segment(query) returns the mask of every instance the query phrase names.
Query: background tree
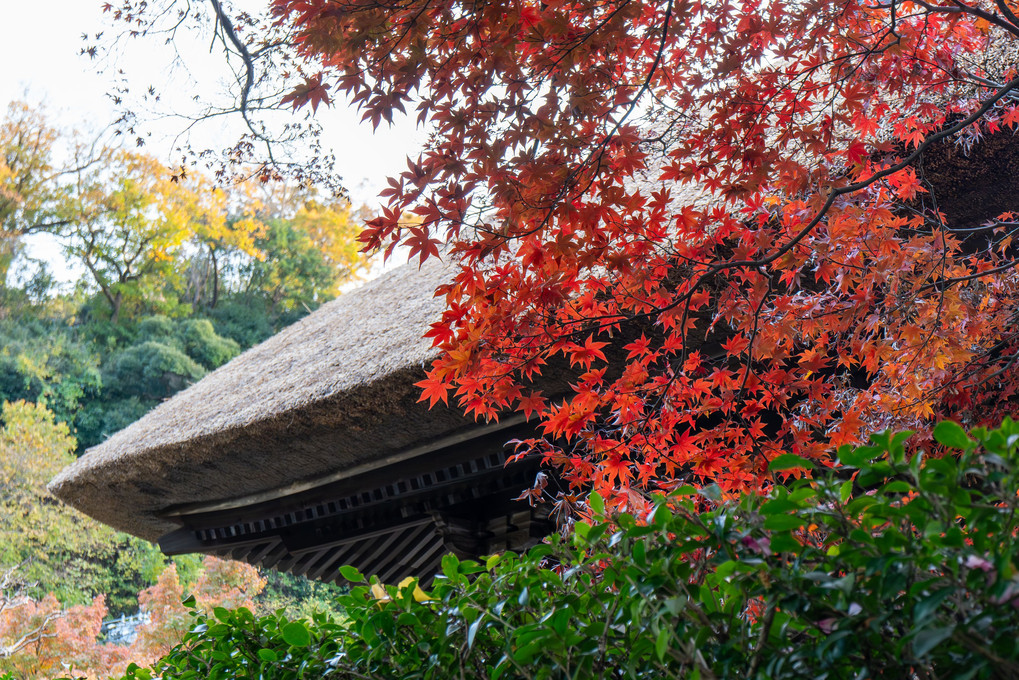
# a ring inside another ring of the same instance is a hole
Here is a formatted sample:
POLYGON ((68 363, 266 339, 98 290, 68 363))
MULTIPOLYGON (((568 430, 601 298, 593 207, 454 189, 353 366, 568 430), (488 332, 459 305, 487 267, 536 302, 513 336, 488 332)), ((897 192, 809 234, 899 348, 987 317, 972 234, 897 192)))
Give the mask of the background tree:
MULTIPOLYGON (((141 610, 149 615, 149 622, 140 628, 138 638, 132 647, 132 660, 140 664, 153 662, 179 643, 194 623, 190 610, 184 603, 188 596, 188 590, 181 582, 175 565, 170 565, 161 575, 156 584, 138 595, 141 610)), ((245 563, 221 560, 206 555, 197 580, 189 591, 194 598, 193 606, 210 613, 217 607, 232 609, 246 607, 249 611, 255 608, 253 599, 261 593, 267 583, 255 568, 245 563)))
POLYGON ((32 606, 32 602, 24 592, 24 584, 17 575, 15 568, 7 568, 0 575, 0 660, 7 659, 20 653, 25 647, 39 641, 54 616, 46 617, 27 626, 21 625, 16 627, 10 623, 15 619, 24 619, 23 612, 15 612, 15 610, 32 606))
POLYGON ((37 403, 48 408, 59 422, 72 423, 83 401, 93 398, 98 394, 102 384, 99 368, 99 358, 88 343, 76 338, 72 328, 56 320, 27 318, 0 320, 0 399, 11 401, 24 401, 37 403))
MULTIPOLYGON (((338 283, 360 268, 353 238, 354 211, 340 204, 317 207, 325 217, 321 229, 309 220, 296 229, 290 222, 315 190, 279 188, 288 212, 276 215, 261 201, 261 185, 218 186, 195 173, 175 177, 155 158, 99 145, 85 147, 74 133, 49 127, 36 107, 13 105, 2 130, 33 129, 39 132, 36 164, 15 182, 9 172, 0 183, 7 198, 16 184, 25 195, 5 204, 10 224, 34 227, 10 233, 12 248, 0 296, 0 543, 0 570, 16 565, 25 585, 17 595, 17 610, 0 615, 0 644, 9 651, 0 669, 27 679, 75 672, 104 677, 123 665, 130 648, 109 646, 97 638, 102 618, 138 611, 138 593, 157 586, 166 567, 172 566, 182 593, 196 592, 200 601, 228 605, 246 603, 258 608, 293 604, 309 612, 327 607, 331 589, 296 578, 277 580, 265 592, 256 572, 230 563, 207 565, 192 557, 165 558, 155 546, 92 522, 57 504, 45 491, 45 482, 83 450, 128 425, 158 403, 335 295, 338 283), (17 245, 41 231, 57 239, 86 266, 68 268, 74 280, 58 283, 44 263, 31 260, 17 245), (203 280, 188 276, 189 265, 201 261, 211 266, 203 280), (283 237, 271 237, 264 220, 276 223, 283 237)), ((135 659, 152 658, 166 648, 150 644, 130 651, 135 659)), ((181 630, 164 631, 156 626, 149 632, 172 645, 181 630)))
POLYGON ((38 598, 28 597, 15 583, 17 572, 11 571, 0 582, 0 673, 6 672, 18 680, 38 680, 60 677, 104 678, 123 673, 129 662, 152 663, 179 643, 194 623, 192 611, 182 602, 187 599, 193 608, 210 615, 218 608, 254 607, 253 599, 264 589, 265 582, 251 565, 220 560, 209 557, 200 566, 193 581, 182 583, 176 565, 168 565, 158 577, 155 584, 138 594, 136 602, 149 621, 139 628, 137 638, 129 645, 116 644, 102 640, 101 627, 107 612, 103 597, 99 596, 89 603, 65 607, 52 593, 38 598))
POLYGON ((31 233, 56 228, 62 221, 56 216, 59 193, 55 180, 60 173, 53 156, 59 133, 47 121, 43 113, 24 102, 10 102, 0 125, 0 288, 2 288, 23 236, 31 233))
POLYGON ((148 585, 154 576, 148 563, 158 560, 159 569, 164 562, 157 550, 146 543, 123 535, 60 504, 47 493, 45 486, 56 473, 73 460, 76 443, 65 423, 55 422, 53 414, 43 406, 24 402, 4 403, 0 418, 0 544, 0 567, 19 565, 18 575, 26 585, 24 594, 39 599, 51 592, 66 605, 86 605, 99 596, 110 602, 119 612, 133 605, 137 591, 148 585))
POLYGON ((110 321, 117 323, 126 297, 153 297, 152 293, 166 278, 173 277, 172 255, 189 236, 194 215, 190 209, 197 203, 166 173, 165 167, 151 158, 128 152, 114 152, 106 165, 77 172, 67 211, 69 226, 66 249, 67 255, 83 265, 109 305, 110 321))
POLYGON ((163 316, 141 318, 131 337, 106 356, 102 368, 102 390, 99 396, 86 403, 75 415, 74 421, 81 444, 86 447, 99 443, 102 439, 127 426, 157 404, 198 380, 207 372, 227 362, 241 351, 236 341, 218 334, 208 319, 173 319, 163 316))
POLYGON ((307 236, 315 251, 321 254, 326 265, 334 280, 331 288, 325 288, 329 295, 339 294, 339 286, 355 278, 366 263, 357 239, 364 221, 370 217, 364 208, 356 212, 348 201, 337 201, 327 204, 312 198, 303 203, 290 220, 295 230, 307 236))
POLYGON ((256 216, 261 204, 253 197, 249 184, 237 185, 229 193, 200 176, 177 180, 188 184, 188 191, 180 196, 187 199, 193 233, 190 245, 194 252, 188 264, 183 298, 189 301, 194 310, 211 310, 217 306, 222 286, 221 279, 225 258, 262 260, 266 256, 258 247, 256 241, 265 233, 265 227, 256 216))

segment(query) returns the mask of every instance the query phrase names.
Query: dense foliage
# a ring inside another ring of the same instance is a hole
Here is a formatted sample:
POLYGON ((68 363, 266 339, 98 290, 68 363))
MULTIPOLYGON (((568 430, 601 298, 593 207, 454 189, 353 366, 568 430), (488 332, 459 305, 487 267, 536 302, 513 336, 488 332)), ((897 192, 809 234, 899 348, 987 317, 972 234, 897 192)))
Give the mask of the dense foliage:
MULTIPOLYGON (((448 309, 429 334, 444 351, 421 386, 430 403, 451 400, 480 419, 494 419, 512 409, 540 414, 543 438, 529 442, 581 489, 593 484, 615 507, 640 507, 657 488, 716 481, 729 490, 753 489, 768 481, 768 460, 789 451, 825 463, 832 448, 887 427, 915 429, 926 437, 935 418, 989 423, 1010 412, 1015 390, 1019 299, 1013 203, 994 186, 1009 175, 1018 115, 1014 58, 1019 20, 1011 0, 802 2, 593 0, 461 2, 457 0, 273 0, 271 28, 293 40, 304 70, 280 104, 322 111, 338 93, 348 96, 375 126, 411 110, 434 131, 424 149, 381 195, 389 206, 360 236, 367 247, 391 252, 400 243, 422 259, 439 253, 460 266, 444 293, 448 309), (570 395, 544 393, 533 385, 539 375, 565 365, 577 370, 570 395)), ((143 25, 156 14, 129 1, 110 10, 143 25)), ((245 42, 254 55, 266 37, 246 23, 245 42)))
POLYGON ((55 422, 53 414, 35 403, 4 403, 0 415, 3 425, 0 429, 0 564, 4 569, 19 564, 17 574, 31 585, 25 593, 39 600, 50 593, 66 605, 85 605, 101 594, 117 612, 137 605, 136 593, 150 584, 165 561, 155 550, 143 542, 121 534, 59 503, 46 492, 46 484, 63 467, 73 461, 75 443, 64 423, 55 422))
MULTIPOLYGON (((593 487, 592 508, 605 504, 614 523, 576 524, 576 533, 521 557, 497 556, 484 566, 449 559, 431 592, 366 582, 343 600, 349 621, 305 623, 223 609, 201 625, 155 672, 164 677, 264 675, 591 677, 1010 677, 1016 675, 1015 424, 973 432, 979 447, 945 417, 970 425, 989 424, 1012 412, 1019 379, 1019 264, 1013 244, 1019 207, 989 187, 1008 170, 980 165, 1013 158, 1019 81, 1014 62, 1019 16, 1012 0, 781 2, 598 0, 405 0, 273 0, 265 22, 222 1, 124 0, 105 8, 139 37, 206 18, 237 63, 238 97, 248 129, 230 163, 268 139, 256 116, 292 106, 318 112, 344 92, 375 126, 410 108, 433 130, 426 147, 381 195, 389 204, 360 236, 366 247, 388 253, 403 245, 422 260, 444 252, 459 268, 445 287, 447 310, 428 334, 443 352, 420 385, 430 405, 451 400, 479 419, 538 413, 542 436, 520 444, 544 455, 570 486, 554 499, 566 520, 587 514, 582 494, 593 487), (890 427, 917 429, 914 439, 884 436, 874 448, 838 448, 890 427), (571 371, 569 395, 544 393, 535 384, 542 374, 571 371), (784 480, 817 465, 814 481, 784 480), (655 493, 678 490, 665 506, 655 506, 655 493), (953 161, 937 182, 936 159, 953 161)), ((91 272, 94 316, 119 328, 122 314, 184 318, 200 309, 224 339, 243 335, 214 325, 225 248, 256 270, 255 239, 194 228, 164 207, 201 214, 205 202, 169 198, 176 190, 161 176, 125 183, 121 169, 145 164, 133 154, 109 155, 115 175, 83 183, 111 200, 83 194, 67 247, 91 272), (187 239, 196 255, 184 297, 153 293, 174 278, 162 259, 187 239)), ((122 385, 125 412, 205 368, 189 349, 115 331, 102 336, 125 355, 99 370, 122 385)), ((245 278, 275 310, 275 285, 314 268, 298 257, 245 278)), ((42 192, 21 213, 42 224, 66 218, 54 194, 42 192)), ((301 250, 317 236, 283 227, 258 232, 264 243, 301 250)), ((31 304, 47 281, 43 274, 22 276, 18 304, 31 304)), ((51 157, 37 144, 24 157, 49 173, 51 157)), ((4 232, 20 236, 37 228, 27 223, 4 232)), ((276 169, 261 164, 254 174, 271 179, 276 169)))
POLYGON ((359 215, 346 202, 324 202, 311 190, 272 185, 239 184, 226 190, 193 173, 174 175, 152 157, 111 147, 50 125, 43 109, 14 101, 0 122, 0 574, 14 574, 20 586, 0 589, 0 669, 10 669, 20 678, 51 677, 72 667, 97 675, 121 669, 128 658, 153 660, 181 639, 187 619, 179 601, 192 589, 207 606, 249 604, 270 610, 288 602, 309 610, 328 608, 328 587, 314 587, 297 577, 275 577, 271 588, 247 565, 202 561, 192 555, 169 560, 152 544, 112 530, 56 502, 45 490, 46 483, 78 454, 134 421, 151 408, 336 295, 366 263, 354 239, 359 215), (105 616, 136 612, 140 608, 152 618, 132 648, 107 645, 100 639, 99 624, 105 616), (62 265, 30 258, 29 239, 42 237, 65 258, 62 265))
POLYGON ((361 215, 344 201, 324 201, 312 190, 273 185, 239 184, 223 189, 198 174, 174 174, 152 157, 87 141, 81 133, 53 128, 42 109, 13 101, 0 124, 0 400, 42 403, 71 428, 82 451, 137 419, 151 407, 338 294, 340 285, 354 278, 366 263, 355 240, 361 215), (71 282, 57 282, 48 263, 28 257, 25 239, 46 235, 62 249, 71 282))
POLYGON ((0 673, 5 679, 32 680, 74 673, 102 679, 123 672, 130 660, 150 663, 165 654, 180 641, 190 624, 189 613, 182 602, 184 588, 194 593, 191 606, 211 612, 218 606, 254 608, 253 598, 260 593, 266 583, 250 565, 207 557, 189 583, 181 583, 175 564, 165 568, 155 584, 138 593, 136 603, 145 621, 136 628, 136 636, 127 644, 103 639, 102 624, 108 612, 104 598, 101 594, 86 604, 68 606, 51 593, 39 598, 28 597, 15 569, 0 573, 0 673))
POLYGON ((198 616, 185 642, 151 669, 134 667, 124 677, 129 680, 244 677, 285 678, 729 678, 742 680, 792 678, 1011 678, 1019 674, 1019 543, 1019 424, 1007 419, 999 429, 966 431, 950 421, 938 425, 933 435, 953 456, 908 455, 903 445, 910 433, 877 435, 870 446, 840 448, 841 469, 804 476, 813 463, 787 453, 769 464, 775 484, 768 494, 726 498, 719 487, 685 488, 658 502, 648 515, 613 514, 608 521, 601 496, 591 496, 590 521, 525 553, 494 555, 483 564, 448 557, 429 591, 410 580, 399 586, 383 585, 344 566, 342 574, 358 584, 339 600, 345 619, 294 620, 281 611, 260 618, 243 609, 198 616))

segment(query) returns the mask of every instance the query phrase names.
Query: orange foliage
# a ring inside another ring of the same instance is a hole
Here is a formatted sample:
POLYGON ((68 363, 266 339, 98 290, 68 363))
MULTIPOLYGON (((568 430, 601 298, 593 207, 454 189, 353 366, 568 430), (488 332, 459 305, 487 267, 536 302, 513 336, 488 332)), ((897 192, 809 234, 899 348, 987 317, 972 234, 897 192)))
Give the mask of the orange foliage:
MULTIPOLYGON (((179 643, 191 624, 192 619, 182 602, 185 596, 175 565, 170 565, 161 574, 156 584, 139 594, 140 609, 149 615, 149 622, 139 627, 136 641, 129 646, 99 642, 101 625, 108 611, 101 595, 90 605, 63 609, 52 593, 38 601, 19 596, 10 600, 10 605, 0 608, 0 672, 9 671, 19 678, 30 679, 68 676, 102 678, 121 673, 130 661, 143 665, 153 662, 179 643), (29 642, 7 656, 2 651, 27 636, 29 642)), ((209 610, 215 607, 253 607, 252 599, 264 588, 265 582, 254 567, 243 563, 220 560, 210 556, 205 559, 202 571, 194 588, 194 594, 199 608, 209 610)))
MULTIPOLYGON (((488 420, 513 409, 540 413, 543 438, 528 441, 580 488, 594 488, 620 505, 640 505, 650 492, 684 482, 717 482, 731 492, 769 484, 768 461, 786 451, 829 464, 832 444, 857 442, 870 430, 892 427, 926 431, 934 418, 948 416, 971 424, 994 421, 1009 410, 1019 381, 1019 281, 1012 214, 948 224, 919 157, 942 147, 960 156, 999 130, 1015 128, 1017 74, 982 54, 991 46, 1011 48, 1019 33, 1019 18, 997 14, 987 2, 889 3, 878 0, 838 3, 604 1, 459 3, 454 0, 273 0, 278 25, 290 26, 320 89, 347 93, 375 126, 412 104, 436 129, 423 153, 382 193, 388 205, 360 236, 366 248, 391 252, 401 244, 423 261, 444 243, 460 270, 442 292, 448 309, 428 334, 444 352, 420 386, 431 406, 454 395, 469 414, 488 420), (527 385, 550 366, 572 371, 572 393, 537 400, 527 385)), ((301 84, 287 100, 295 105, 330 103, 301 84)))

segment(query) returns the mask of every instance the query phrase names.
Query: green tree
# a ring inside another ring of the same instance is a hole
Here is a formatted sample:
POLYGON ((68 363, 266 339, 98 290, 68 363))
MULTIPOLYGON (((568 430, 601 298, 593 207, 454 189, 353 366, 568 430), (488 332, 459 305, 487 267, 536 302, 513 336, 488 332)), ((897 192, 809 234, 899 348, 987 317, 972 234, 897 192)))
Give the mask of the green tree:
POLYGON ((182 348, 190 357, 207 370, 212 370, 226 363, 240 352, 240 345, 235 341, 217 334, 211 321, 207 319, 189 319, 182 324, 179 332, 179 336, 182 348))
POLYGON ((33 590, 43 593, 53 591, 65 600, 81 604, 94 596, 93 585, 107 586, 93 583, 95 561, 113 561, 118 540, 113 530, 64 506, 48 495, 44 486, 56 473, 74 459, 75 442, 66 424, 55 421, 52 413, 42 405, 20 401, 4 403, 0 417, 4 423, 0 431, 0 565, 24 564, 23 577, 37 584, 33 590))
POLYGON ((262 260, 249 260, 240 270, 242 280, 241 293, 262 299, 271 314, 283 314, 302 309, 306 312, 334 296, 333 291, 342 273, 335 269, 320 248, 306 231, 287 220, 274 220, 269 223, 266 234, 257 241, 258 248, 266 255, 262 260))
POLYGON ((105 394, 116 398, 130 397, 158 401, 171 396, 203 376, 205 371, 200 365, 176 347, 153 340, 149 340, 128 348, 114 357, 110 365, 104 372, 105 394))
POLYGON ((53 411, 58 422, 72 423, 82 402, 98 395, 101 385, 99 358, 90 344, 77 339, 72 330, 62 323, 50 320, 29 318, 16 321, 11 319, 0 321, 0 400, 37 402, 53 411))
POLYGON ((207 372, 227 362, 240 352, 240 345, 234 340, 218 334, 211 320, 198 318, 178 319, 158 315, 143 318, 135 324, 118 324, 113 327, 121 332, 105 354, 102 366, 102 390, 84 404, 73 420, 83 449, 101 442, 104 438, 129 425, 158 403, 198 380, 207 372))

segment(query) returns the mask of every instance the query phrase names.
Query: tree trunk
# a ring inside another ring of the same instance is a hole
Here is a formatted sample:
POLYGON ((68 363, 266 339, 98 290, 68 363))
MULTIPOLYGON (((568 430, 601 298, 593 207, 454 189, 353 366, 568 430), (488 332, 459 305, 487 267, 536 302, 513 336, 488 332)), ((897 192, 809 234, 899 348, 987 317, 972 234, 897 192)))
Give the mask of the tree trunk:
POLYGON ((218 300, 218 263, 215 249, 210 247, 210 256, 212 264, 212 275, 213 279, 212 284, 213 289, 210 309, 214 309, 216 307, 218 300))
POLYGON ((112 296, 106 295, 111 305, 112 310, 111 321, 114 325, 118 323, 119 315, 121 309, 123 298, 122 294, 119 290, 115 295, 112 296))

